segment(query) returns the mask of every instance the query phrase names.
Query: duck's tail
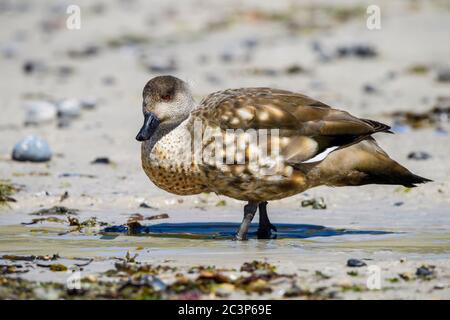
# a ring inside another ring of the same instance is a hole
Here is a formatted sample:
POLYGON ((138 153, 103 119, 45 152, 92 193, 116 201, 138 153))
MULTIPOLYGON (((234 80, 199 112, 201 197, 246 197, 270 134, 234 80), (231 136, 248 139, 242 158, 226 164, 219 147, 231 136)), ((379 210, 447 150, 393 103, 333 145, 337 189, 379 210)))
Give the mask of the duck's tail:
POLYGON ((433 180, 416 175, 389 157, 378 145, 371 136, 358 143, 350 146, 333 152, 314 168, 311 168, 310 173, 315 179, 319 179, 329 185, 336 186, 340 186, 376 184, 402 185, 406 187, 414 187, 418 184, 429 182, 433 180))

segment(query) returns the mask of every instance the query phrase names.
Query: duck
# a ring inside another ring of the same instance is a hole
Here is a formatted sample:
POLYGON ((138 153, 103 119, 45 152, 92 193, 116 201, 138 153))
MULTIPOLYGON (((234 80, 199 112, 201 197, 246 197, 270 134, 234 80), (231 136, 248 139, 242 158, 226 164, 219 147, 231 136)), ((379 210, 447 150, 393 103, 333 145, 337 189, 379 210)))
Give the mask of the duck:
POLYGON ((243 209, 243 218, 233 240, 247 240, 249 227, 255 215, 259 211, 258 239, 271 239, 276 228, 269 220, 267 209, 268 202, 292 196, 318 186, 361 186, 371 184, 398 185, 412 187, 432 180, 414 174, 390 157, 377 143, 373 136, 376 133, 392 133, 389 126, 380 122, 357 117, 300 93, 265 87, 253 87, 222 90, 209 94, 199 103, 195 102, 190 87, 185 81, 170 75, 153 77, 144 87, 142 107, 144 122, 136 137, 141 144, 141 166, 148 177, 157 187, 175 195, 193 195, 203 193, 214 193, 246 202, 243 209))

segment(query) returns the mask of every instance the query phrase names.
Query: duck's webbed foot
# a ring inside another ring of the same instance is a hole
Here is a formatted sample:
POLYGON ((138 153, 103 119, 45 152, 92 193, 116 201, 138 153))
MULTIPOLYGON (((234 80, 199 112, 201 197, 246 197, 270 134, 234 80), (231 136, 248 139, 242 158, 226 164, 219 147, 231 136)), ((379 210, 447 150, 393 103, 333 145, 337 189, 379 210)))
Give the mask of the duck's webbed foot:
POLYGON ((247 234, 252 220, 258 208, 258 204, 255 202, 249 201, 247 205, 244 206, 244 217, 242 222, 233 240, 239 240, 237 241, 247 240, 247 234))
POLYGON ((259 204, 259 227, 257 231, 257 235, 258 239, 271 239, 271 230, 275 231, 276 233, 277 229, 276 228, 270 221, 267 214, 267 206, 268 202, 264 201, 259 204))

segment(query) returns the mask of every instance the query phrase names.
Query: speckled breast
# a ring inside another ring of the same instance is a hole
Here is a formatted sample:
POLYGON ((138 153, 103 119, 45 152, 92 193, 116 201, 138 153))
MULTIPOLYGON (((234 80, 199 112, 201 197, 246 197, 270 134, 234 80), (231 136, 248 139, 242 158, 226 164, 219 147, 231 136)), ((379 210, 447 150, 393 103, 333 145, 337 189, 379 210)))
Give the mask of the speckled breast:
MULTIPOLYGON (((157 186, 165 191, 179 195, 192 195, 208 191, 204 181, 204 175, 198 170, 197 166, 190 161, 183 159, 183 152, 187 152, 174 147, 181 145, 173 141, 165 141, 169 139, 163 138, 153 146, 149 143, 143 143, 141 150, 141 157, 143 169, 152 182, 157 186)), ((177 137, 172 137, 172 140, 177 137)))

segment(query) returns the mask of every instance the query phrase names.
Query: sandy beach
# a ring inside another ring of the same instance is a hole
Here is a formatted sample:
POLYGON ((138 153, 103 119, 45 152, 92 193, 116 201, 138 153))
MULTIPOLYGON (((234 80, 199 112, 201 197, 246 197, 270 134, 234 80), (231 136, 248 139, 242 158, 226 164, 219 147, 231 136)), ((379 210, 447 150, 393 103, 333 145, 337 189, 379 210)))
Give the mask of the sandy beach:
POLYGON ((76 1, 81 9, 81 29, 69 30, 66 26, 68 1, 0 1, 0 112, 0 182, 13 188, 0 203, 0 298, 147 298, 141 291, 109 296, 100 292, 103 283, 134 280, 136 269, 146 265, 161 266, 152 272, 150 298, 325 299, 450 299, 450 134, 450 47, 447 40, 450 27, 450 5, 445 1, 378 1, 382 16, 380 31, 366 28, 366 8, 375 1, 350 1, 338 7, 331 1, 245 1, 158 1, 76 1), (269 203, 270 217, 279 230, 278 239, 231 242, 231 235, 242 219, 242 202, 213 194, 182 197, 164 192, 150 182, 141 167, 140 144, 134 139, 142 123, 142 88, 151 77, 169 73, 189 82, 197 102, 209 93, 227 88, 266 86, 300 92, 357 116, 383 122, 393 127, 394 134, 375 134, 380 146, 396 161, 433 182, 411 189, 400 186, 373 185, 360 187, 315 188, 297 196, 269 203), (51 160, 41 163, 14 161, 11 154, 15 144, 30 134, 46 140, 52 152, 51 160), (30 116, 25 106, 41 101, 55 103, 66 98, 82 102, 75 116, 62 116, 63 111, 35 124, 25 124, 30 116), (65 286, 75 267, 80 273, 84 292, 68 295, 65 286), (181 289, 173 284, 191 279, 197 285, 208 278, 208 287, 181 289), (124 228, 133 215, 145 230, 134 234, 124 228), (322 199, 327 208, 315 209, 301 201, 322 199), (29 296, 21 295, 20 286, 32 286, 29 296), (168 218, 151 220, 145 218, 166 213, 168 218), (357 259, 362 265, 353 267, 349 259, 357 259), (367 284, 374 279, 380 284, 374 288, 367 284), (244 264, 259 261, 250 270, 244 264), (366 50, 351 51, 357 45, 366 50), (155 290, 156 281, 164 288, 155 290), (49 284, 40 288, 37 281, 49 284), (65 209, 46 211, 57 206, 65 209))

